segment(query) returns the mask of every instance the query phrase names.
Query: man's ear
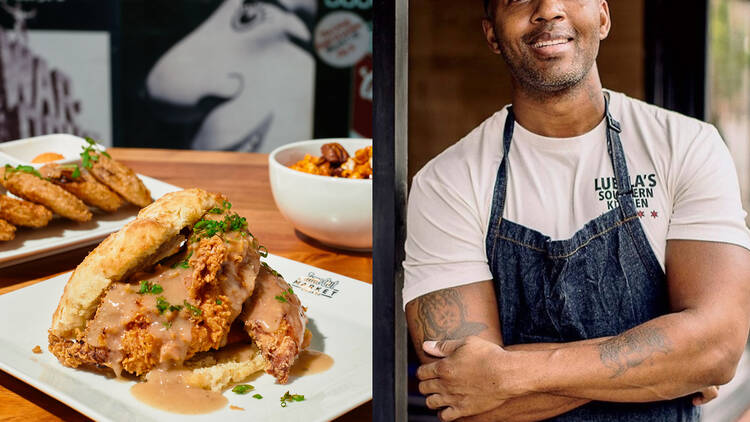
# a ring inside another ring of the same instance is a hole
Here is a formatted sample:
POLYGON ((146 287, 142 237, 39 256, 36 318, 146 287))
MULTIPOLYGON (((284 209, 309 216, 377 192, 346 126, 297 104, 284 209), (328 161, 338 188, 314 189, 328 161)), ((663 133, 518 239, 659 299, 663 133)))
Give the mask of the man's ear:
POLYGON ((493 23, 487 18, 482 18, 482 27, 488 46, 492 52, 496 54, 500 54, 500 49, 495 30, 493 23))
POLYGON ((606 39, 610 30, 611 26, 611 22, 610 13, 608 5, 607 0, 601 0, 600 5, 600 30, 599 28, 600 35, 600 40, 606 39))

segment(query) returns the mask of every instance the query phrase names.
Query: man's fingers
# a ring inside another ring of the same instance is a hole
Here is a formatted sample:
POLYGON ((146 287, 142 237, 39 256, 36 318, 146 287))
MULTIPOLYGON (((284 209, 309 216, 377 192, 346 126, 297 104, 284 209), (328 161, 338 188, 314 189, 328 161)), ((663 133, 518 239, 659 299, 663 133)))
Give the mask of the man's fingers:
POLYGON ((452 407, 446 407, 445 409, 439 412, 438 413, 440 420, 446 422, 450 422, 455 420, 459 418, 460 416, 459 412, 457 411, 452 407))
POLYGON ((433 409, 437 409, 448 406, 449 404, 446 399, 446 397, 440 394, 430 394, 426 399, 426 404, 428 408, 433 409))
POLYGON ((427 354, 438 357, 446 357, 453 353, 454 351, 464 343, 464 338, 459 340, 428 341, 423 342, 423 349, 427 354))
POLYGON ((423 381, 430 379, 437 378, 436 369, 437 363, 440 361, 436 361, 427 364, 421 365, 417 370, 416 374, 417 378, 423 381))
POLYGON ((420 382, 418 387, 421 394, 426 396, 430 394, 443 392, 442 386, 439 380, 435 379, 432 379, 420 382))

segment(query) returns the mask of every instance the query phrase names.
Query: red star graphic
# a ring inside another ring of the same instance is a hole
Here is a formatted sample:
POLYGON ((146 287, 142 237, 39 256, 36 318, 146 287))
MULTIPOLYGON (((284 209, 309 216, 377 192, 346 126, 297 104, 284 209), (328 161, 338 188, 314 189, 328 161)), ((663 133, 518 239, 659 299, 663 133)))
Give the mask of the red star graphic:
POLYGON ((644 217, 645 213, 642 211, 638 211, 638 213, 637 214, 639 218, 640 218, 644 217))
POLYGON ((653 210, 652 209, 651 216, 651 217, 656 218, 658 217, 658 215, 657 211, 653 210))

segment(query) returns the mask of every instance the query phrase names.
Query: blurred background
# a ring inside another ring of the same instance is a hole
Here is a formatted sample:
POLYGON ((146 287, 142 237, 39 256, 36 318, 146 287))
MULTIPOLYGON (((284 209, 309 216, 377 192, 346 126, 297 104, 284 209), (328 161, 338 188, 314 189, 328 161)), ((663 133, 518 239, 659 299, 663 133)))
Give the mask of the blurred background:
POLYGON ((282 144, 315 137, 372 137, 372 0, 0 0, 0 142, 61 131, 96 138, 107 146, 181 148, 267 152, 282 144))
MULTIPOLYGON (((750 210, 750 0, 609 0, 613 25, 608 38, 602 43, 597 62, 604 87, 710 122, 717 126, 730 150, 738 172, 745 210, 750 210)), ((492 114, 510 101, 510 78, 502 59, 488 51, 480 25, 483 14, 482 1, 460 2, 446 0, 409 0, 409 168, 409 180, 429 160, 461 138, 492 114)), ((745 410, 750 410, 750 347, 748 347, 733 382, 721 388, 719 397, 704 408, 704 421, 736 421, 745 410)), ((424 407, 424 397, 419 394, 413 376, 417 366, 416 356, 410 348, 409 364, 410 382, 409 412, 411 421, 434 421, 434 413, 424 407)))

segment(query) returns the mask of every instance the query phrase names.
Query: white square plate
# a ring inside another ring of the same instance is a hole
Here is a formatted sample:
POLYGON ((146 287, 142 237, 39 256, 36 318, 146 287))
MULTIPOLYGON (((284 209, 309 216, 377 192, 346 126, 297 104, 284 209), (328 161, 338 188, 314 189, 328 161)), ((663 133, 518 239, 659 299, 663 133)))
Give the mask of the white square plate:
POLYGON ((231 410, 228 406, 218 411, 203 415, 178 415, 158 410, 138 401, 128 392, 134 381, 120 381, 90 372, 63 367, 47 349, 47 330, 69 274, 64 274, 49 280, 0 296, 0 348, 0 369, 5 371, 96 420, 105 421, 249 421, 293 421, 308 422, 332 420, 372 398, 372 358, 371 285, 307 265, 269 254, 265 261, 293 285, 303 304, 308 307, 309 327, 314 335, 310 348, 326 353, 334 359, 334 365, 325 372, 296 378, 292 377, 287 385, 276 384, 272 376, 264 374, 251 382, 263 399, 254 399, 251 394, 238 395, 228 390, 224 393, 231 405, 242 407, 245 411, 231 410), (279 398, 287 391, 306 396, 304 401, 291 403, 282 409, 279 398), (318 278, 318 283, 305 285, 293 281, 311 275, 318 278), (43 348, 43 354, 35 354, 31 351, 37 344, 43 348))
MULTIPOLYGON (((14 240, 0 243, 0 268, 70 250, 100 241, 109 234, 118 230, 135 218, 139 208, 131 204, 127 204, 114 213, 108 214, 93 208, 94 217, 89 222, 79 223, 56 216, 51 220, 48 226, 36 229, 19 227, 14 240)), ((150 191, 153 198, 157 199, 167 193, 179 190, 182 188, 142 175, 138 175, 150 191)), ((0 187, 0 194, 4 193, 2 187, 0 187)))

